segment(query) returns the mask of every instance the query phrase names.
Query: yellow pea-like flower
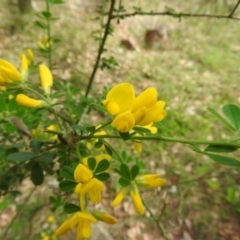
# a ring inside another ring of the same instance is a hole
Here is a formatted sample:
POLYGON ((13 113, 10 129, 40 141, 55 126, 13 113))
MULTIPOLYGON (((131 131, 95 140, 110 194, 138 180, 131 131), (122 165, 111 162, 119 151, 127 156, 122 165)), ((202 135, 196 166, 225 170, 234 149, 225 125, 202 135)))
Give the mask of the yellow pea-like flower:
POLYGON ((113 224, 117 223, 117 219, 110 215, 102 212, 96 211, 92 212, 91 212, 94 217, 98 220, 99 220, 108 224, 113 224))
POLYGON ((122 113, 116 116, 113 121, 112 120, 111 126, 115 128, 120 132, 129 132, 134 127, 135 123, 135 121, 133 115, 130 111, 129 111, 122 113))
POLYGON ((123 200, 126 195, 127 191, 127 188, 121 188, 121 189, 117 194, 115 198, 111 204, 112 207, 115 207, 119 205, 123 200))
POLYGON ((127 111, 131 111, 133 107, 135 98, 135 95, 134 90, 132 85, 128 83, 121 83, 112 88, 108 93, 106 97, 106 100, 103 100, 102 102, 105 106, 107 110, 111 115, 115 116, 115 115, 123 113, 127 111))
POLYGON ((160 178, 160 174, 149 174, 145 175, 139 176, 135 179, 135 183, 140 186, 146 188, 155 188, 160 187, 166 184, 166 179, 160 178))
POLYGON ((134 184, 132 184, 132 189, 130 193, 132 200, 134 204, 134 206, 137 212, 141 215, 144 213, 145 209, 142 202, 137 186, 134 184))
POLYGON ((77 182, 81 182, 82 183, 90 181, 93 177, 93 174, 89 168, 80 163, 76 168, 74 172, 74 178, 77 182))
POLYGON ((4 86, 15 85, 21 83, 22 77, 21 73, 9 62, 2 59, 0 59, 0 86, 4 86))
POLYGON ((39 100, 38 100, 31 98, 24 94, 18 94, 16 98, 16 102, 20 105, 32 108, 35 108, 47 106, 47 103, 45 101, 39 100))
POLYGON ((40 75, 41 85, 46 95, 49 95, 50 93, 51 88, 53 84, 53 77, 51 72, 48 67, 44 65, 40 65, 39 70, 40 75))
POLYGON ((27 50, 27 55, 28 63, 29 65, 33 65, 34 63, 34 56, 33 52, 29 47, 27 50))

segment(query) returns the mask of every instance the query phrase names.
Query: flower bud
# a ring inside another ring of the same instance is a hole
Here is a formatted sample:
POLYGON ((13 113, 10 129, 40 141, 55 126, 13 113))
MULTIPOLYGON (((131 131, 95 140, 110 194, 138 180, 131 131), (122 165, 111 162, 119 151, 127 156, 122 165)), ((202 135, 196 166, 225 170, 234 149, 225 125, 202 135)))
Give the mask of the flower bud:
POLYGON ((47 103, 41 100, 38 100, 31 98, 24 94, 18 94, 16 98, 16 102, 20 105, 32 108, 37 108, 47 106, 47 103))

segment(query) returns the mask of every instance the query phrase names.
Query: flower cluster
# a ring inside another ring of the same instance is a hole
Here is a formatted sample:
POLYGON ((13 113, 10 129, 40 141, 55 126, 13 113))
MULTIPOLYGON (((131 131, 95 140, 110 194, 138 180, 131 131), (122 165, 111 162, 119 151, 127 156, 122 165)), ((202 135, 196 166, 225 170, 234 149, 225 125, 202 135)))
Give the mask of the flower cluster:
MULTIPOLYGON (((137 212, 142 215, 144 212, 144 206, 141 199, 138 188, 138 186, 145 188, 157 188, 162 186, 166 184, 166 180, 162 178, 161 179, 159 174, 149 174, 145 175, 139 176, 134 179, 129 186, 131 186, 130 189, 130 195, 134 204, 134 206, 137 212)), ((122 202, 128 191, 128 186, 126 187, 122 187, 116 196, 112 203, 112 207, 116 207, 117 206, 122 202)))
POLYGON ((102 101, 106 109, 110 114, 114 116, 114 120, 110 124, 120 132, 129 132, 135 125, 144 126, 148 125, 154 122, 158 122, 164 119, 167 113, 165 109, 165 102, 157 99, 157 91, 154 87, 150 87, 141 93, 136 97, 133 86, 128 83, 120 83, 112 88, 106 95, 106 99, 102 101))
MULTIPOLYGON (((21 61, 21 69, 19 72, 10 62, 0 59, 0 87, 14 87, 18 86, 23 89, 26 89, 28 77, 28 67, 34 64, 34 57, 33 53, 31 49, 27 49, 27 55, 23 54, 20 55, 21 61)), ((53 85, 53 79, 52 74, 48 67, 42 64, 39 67, 39 73, 40 77, 41 87, 47 97, 48 95, 49 97, 51 89, 53 85)), ((32 108, 44 107, 48 105, 47 100, 38 100, 30 97, 22 93, 17 95, 16 102, 20 105, 32 108)))
POLYGON ((97 204, 101 202, 101 194, 104 188, 103 182, 98 179, 101 173, 106 171, 110 164, 104 164, 104 161, 109 163, 110 158, 106 155, 101 155, 93 157, 89 157, 82 159, 82 163, 79 163, 75 169, 73 174, 74 178, 77 183, 74 193, 78 195, 80 200, 79 203, 81 211, 76 212, 72 217, 63 222, 63 224, 56 230, 55 235, 60 236, 64 234, 70 230, 77 229, 77 239, 81 240, 82 239, 89 238, 91 235, 91 227, 90 223, 95 223, 99 220, 109 224, 114 224, 118 221, 115 218, 108 214, 96 211, 87 211, 86 207, 87 205, 86 200, 86 196, 88 196, 92 204, 97 204), (91 165, 91 170, 89 166, 89 165, 91 165), (96 174, 100 172, 100 174, 96 174), (108 158, 109 160, 105 159, 108 158))

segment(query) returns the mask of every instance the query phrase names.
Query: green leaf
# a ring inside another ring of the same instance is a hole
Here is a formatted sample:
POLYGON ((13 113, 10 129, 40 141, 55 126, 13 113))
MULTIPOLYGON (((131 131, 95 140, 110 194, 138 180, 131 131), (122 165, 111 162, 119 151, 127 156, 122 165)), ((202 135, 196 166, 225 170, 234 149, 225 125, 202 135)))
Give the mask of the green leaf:
POLYGON ((214 161, 220 164, 221 164, 234 167, 240 167, 240 161, 237 160, 233 158, 231 158, 224 156, 212 154, 207 153, 203 153, 212 159, 214 161))
POLYGON ((147 128, 135 126, 133 129, 135 131, 139 133, 151 133, 151 131, 147 128))
POLYGON ((41 161, 42 162, 39 162, 40 165, 45 172, 50 175, 53 175, 54 173, 53 169, 51 167, 53 166, 48 166, 50 165, 46 163, 41 161))
POLYGON ((65 180, 61 182, 60 181, 59 188, 63 191, 69 192, 67 191, 73 191, 76 186, 78 183, 76 182, 65 180))
POLYGON ((48 152, 44 152, 40 155, 39 159, 40 161, 47 162, 51 162, 53 160, 54 156, 52 153, 48 152))
POLYGON ((88 158, 88 165, 90 169, 90 170, 94 170, 96 166, 96 159, 92 157, 90 158, 88 158))
POLYGON ((71 203, 68 203, 64 205, 64 212, 68 214, 74 213, 81 210, 81 208, 80 207, 76 205, 71 203))
POLYGON ((240 124, 240 108, 235 105, 231 104, 223 106, 222 110, 225 115, 229 120, 235 129, 235 130, 239 130, 240 124))
POLYGON ((95 172, 95 174, 106 171, 109 167, 110 166, 110 162, 108 160, 104 159, 100 161, 97 166, 95 172))
POLYGON ((51 17, 51 13, 47 11, 42 11, 41 14, 44 18, 49 19, 51 17))
POLYGON ((216 190, 220 188, 220 184, 217 182, 213 181, 209 179, 205 180, 208 185, 214 190, 216 190))
POLYGON ((39 27, 43 29, 47 29, 47 25, 45 25, 38 21, 35 21, 35 24, 39 27))
POLYGON ((120 137, 125 141, 130 139, 131 137, 130 133, 128 132, 119 132, 120 137))
POLYGON ((112 155, 112 151, 110 147, 106 145, 104 145, 106 151, 111 157, 112 155))
POLYGON ((208 152, 215 152, 226 153, 235 151, 239 148, 235 147, 231 147, 224 145, 221 146, 217 145, 210 145, 203 151, 208 152))
POLYGON ((64 166, 59 172, 59 173, 61 177, 66 179, 69 180, 74 180, 74 169, 72 167, 68 166, 64 166))
POLYGON ((228 187, 230 188, 227 188, 227 193, 226 200, 231 203, 234 203, 235 201, 236 188, 232 187, 228 187))
POLYGON ((222 122, 229 127, 234 130, 235 130, 233 126, 224 118, 219 114, 212 108, 208 107, 207 109, 214 115, 222 122))
POLYGON ((54 4, 61 4, 65 2, 62 0, 48 0, 49 3, 54 4))
POLYGON ((110 174, 106 172, 105 172, 98 174, 94 176, 96 178, 100 181, 105 181, 109 179, 110 178, 110 174))
POLYGON ((128 180, 131 181, 131 177, 129 168, 128 167, 126 164, 121 164, 120 166, 120 170, 121 176, 122 176, 128 180))
POLYGON ((16 152, 11 154, 10 153, 7 157, 7 160, 12 161, 26 161, 31 159, 37 156, 38 155, 32 152, 16 152))
POLYGON ((103 143, 100 139, 95 143, 94 147, 97 148, 101 148, 103 144, 103 143))
POLYGON ((42 144, 42 143, 36 140, 32 140, 30 143, 30 146, 34 152, 38 152, 36 153, 40 152, 42 144))
POLYGON ((135 179, 139 172, 139 166, 138 165, 134 165, 133 167, 132 165, 131 172, 131 180, 133 181, 135 179))
POLYGON ((41 185, 43 183, 44 177, 43 171, 40 165, 38 165, 40 164, 36 162, 33 166, 31 172, 31 179, 35 186, 41 185))
POLYGON ((124 178, 120 177, 119 181, 118 181, 121 186, 124 187, 128 187, 126 186, 130 185, 131 182, 124 178))

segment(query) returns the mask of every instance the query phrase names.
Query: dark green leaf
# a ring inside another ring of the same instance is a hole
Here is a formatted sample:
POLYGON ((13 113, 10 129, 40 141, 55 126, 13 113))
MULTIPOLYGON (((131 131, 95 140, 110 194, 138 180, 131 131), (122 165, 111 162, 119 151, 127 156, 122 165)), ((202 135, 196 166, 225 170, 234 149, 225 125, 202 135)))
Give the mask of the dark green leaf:
POLYGON ((125 164, 121 164, 120 168, 120 172, 122 176, 130 181, 131 181, 131 178, 130 171, 127 165, 125 164))
POLYGON ((131 182, 124 178, 120 177, 119 181, 118 181, 121 186, 124 187, 128 187, 126 186, 130 185, 131 182))
POLYGON ((240 161, 237 160, 233 158, 231 158, 224 156, 212 154, 207 153, 203 153, 208 156, 214 161, 220 164, 236 167, 240 167, 240 161))
POLYGON ((43 29, 47 29, 47 25, 45 25, 38 21, 35 21, 35 24, 41 28, 43 29))
POLYGON ((213 109, 209 107, 207 109, 214 115, 222 122, 229 127, 234 130, 235 130, 233 126, 224 118, 213 109))
POLYGON ((76 205, 71 203, 68 203, 64 205, 64 212, 68 214, 74 213, 81 210, 81 208, 80 207, 76 205))
POLYGON ((100 161, 97 166, 95 172, 95 174, 105 171, 109 168, 110 164, 110 162, 108 160, 104 159, 100 161))
POLYGON ((66 179, 69 180, 74 180, 74 169, 72 167, 68 166, 64 166, 59 172, 59 173, 61 177, 66 179))
POLYGON ((46 11, 42 11, 44 12, 41 12, 41 14, 44 18, 49 19, 51 17, 51 13, 46 11))
POLYGON ((105 172, 98 174, 94 176, 96 178, 100 181, 105 181, 110 178, 110 177, 109 173, 105 172))
POLYGON ((112 156, 112 152, 111 148, 106 145, 104 145, 106 152, 111 156, 112 156))
POLYGON ((36 162, 33 166, 31 172, 31 179, 35 186, 41 185, 43 183, 44 177, 43 171, 40 165, 38 165, 40 164, 36 162))
POLYGON ((139 172, 139 169, 138 165, 134 165, 133 167, 132 165, 131 172, 131 180, 133 181, 135 179, 139 172))
POLYGON ((103 144, 103 143, 100 139, 95 143, 94 147, 97 148, 101 148, 103 144))
POLYGON ((240 124, 240 108, 235 105, 231 104, 223 106, 222 110, 225 115, 229 120, 235 129, 235 130, 239 130, 240 124))
POLYGON ((47 162, 51 162, 53 160, 54 156, 52 153, 48 152, 44 152, 40 155, 39 159, 40 161, 47 162))
POLYGON ((42 143, 36 140, 32 140, 30 143, 30 146, 34 152, 38 152, 36 153, 40 152, 42 144, 40 144, 42 143))
POLYGON ((76 186, 78 183, 76 182, 65 180, 61 182, 60 181, 59 188, 63 191, 69 192, 67 191, 73 191, 76 186))
POLYGON ((226 153, 235 151, 239 148, 236 147, 232 147, 222 145, 224 146, 222 146, 210 145, 203 151, 208 152, 219 152, 226 153))
POLYGON ((119 132, 119 134, 124 141, 129 140, 131 137, 130 133, 128 132, 119 132))
POLYGON ((96 159, 92 157, 90 158, 88 158, 88 165, 90 169, 90 170, 94 170, 96 166, 96 159))
POLYGON ((7 157, 7 160, 12 161, 26 161, 31 159, 37 156, 38 155, 32 152, 16 152, 11 154, 10 153, 7 157))

